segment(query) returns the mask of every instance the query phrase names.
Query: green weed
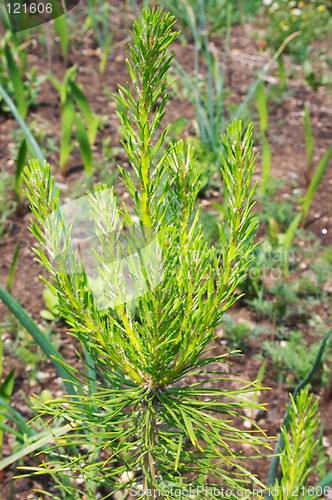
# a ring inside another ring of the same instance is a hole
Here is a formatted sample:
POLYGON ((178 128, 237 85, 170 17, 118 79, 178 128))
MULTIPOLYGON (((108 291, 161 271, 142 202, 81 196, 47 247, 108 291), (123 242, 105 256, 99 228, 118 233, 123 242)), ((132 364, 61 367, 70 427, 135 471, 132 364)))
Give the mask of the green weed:
POLYGON ((95 141, 99 123, 99 117, 92 111, 88 102, 83 92, 75 81, 77 66, 73 66, 66 73, 62 82, 60 82, 50 73, 49 78, 55 89, 59 92, 61 104, 61 138, 59 167, 62 174, 66 173, 67 166, 74 144, 72 140, 73 131, 75 130, 81 156, 86 174, 90 178, 93 173, 93 158, 92 147, 95 141))
POLYGON ((13 191, 14 183, 13 178, 7 172, 3 171, 4 172, 0 172, 0 239, 3 234, 5 229, 5 225, 8 218, 15 211, 17 207, 17 203, 15 199, 10 195, 13 191))
POLYGON ((282 42, 286 37, 295 32, 300 32, 299 36, 289 44, 286 50, 298 63, 303 64, 308 82, 315 88, 326 83, 324 74, 318 75, 322 72, 322 67, 319 63, 324 56, 328 55, 328 50, 317 50, 314 46, 313 41, 329 38, 331 30, 331 16, 329 10, 330 3, 329 0, 316 0, 301 2, 292 2, 288 0, 282 0, 278 1, 271 0, 264 3, 263 11, 269 23, 265 24, 265 38, 269 47, 275 50, 282 42))
POLYGON ((264 194, 271 175, 271 155, 269 143, 267 138, 268 122, 268 109, 267 98, 263 82, 261 80, 257 86, 256 95, 256 102, 259 118, 261 140, 262 142, 262 177, 260 185, 260 193, 264 194))
POLYGON ((69 29, 67 23, 67 16, 63 15, 60 16, 53 20, 54 29, 59 37, 62 53, 64 60, 65 64, 67 64, 68 58, 68 54, 70 42, 70 34, 69 29))
POLYGON ((283 439, 283 452, 280 458, 281 472, 281 477, 272 487, 270 496, 276 500, 283 500, 285 497, 285 492, 293 492, 298 491, 303 498, 305 493, 310 491, 308 482, 316 447, 315 436, 318 427, 319 417, 318 409, 319 399, 310 394, 308 388, 299 392, 296 401, 291 395, 290 408, 287 423, 282 427, 281 431, 283 439))
POLYGON ((15 369, 12 369, 8 375, 3 379, 3 348, 2 329, 0 324, 0 461, 2 457, 4 426, 3 428, 6 418, 6 410, 2 402, 3 401, 8 404, 9 404, 12 394, 14 386, 14 381, 15 369))
MULTIPOLYGON (((279 341, 264 341, 262 344, 262 353, 266 356, 270 357, 277 371, 277 375, 280 382, 284 382, 290 387, 295 387, 296 384, 303 379, 311 367, 319 349, 320 342, 309 344, 303 337, 301 331, 290 331, 286 339, 279 341)), ((313 383, 322 385, 323 360, 319 368, 316 373, 313 383)), ((325 383, 326 381, 326 373, 325 375, 325 383)))
POLYGON ((230 315, 226 314, 223 321, 222 326, 227 342, 227 344, 230 348, 244 352, 248 351, 248 343, 249 339, 257 336, 261 333, 261 329, 258 327, 254 327, 254 325, 250 325, 249 322, 244 321, 240 321, 236 322, 230 315))
POLYGON ((111 51, 113 35, 110 29, 110 25, 112 21, 112 7, 109 3, 101 2, 94 0, 88 0, 88 15, 84 26, 85 30, 93 29, 100 52, 100 57, 99 70, 101 74, 104 74, 108 57, 111 51))

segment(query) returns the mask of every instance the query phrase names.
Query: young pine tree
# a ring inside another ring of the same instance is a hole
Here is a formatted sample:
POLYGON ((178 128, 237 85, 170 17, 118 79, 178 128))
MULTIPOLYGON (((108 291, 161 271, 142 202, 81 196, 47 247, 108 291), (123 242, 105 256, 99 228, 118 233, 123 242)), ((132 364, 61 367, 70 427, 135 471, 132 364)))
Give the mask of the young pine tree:
POLYGON ((213 487, 218 487, 217 498, 239 498, 238 490, 253 485, 264 487, 248 469, 236 451, 245 442, 255 448, 267 445, 264 433, 253 424, 253 431, 242 430, 235 418, 244 419, 244 408, 261 406, 249 402, 245 394, 259 389, 254 383, 235 390, 225 372, 228 355, 209 355, 214 333, 224 314, 237 299, 236 288, 245 275, 252 253, 257 220, 251 213, 255 188, 250 187, 255 158, 252 149, 252 125, 243 133, 241 122, 234 121, 223 138, 222 169, 228 204, 228 221, 220 228, 221 254, 205 243, 199 219, 200 209, 196 204, 201 171, 195 163, 194 152, 180 141, 165 147, 168 128, 161 127, 167 101, 168 73, 173 55, 167 50, 178 35, 172 31, 175 19, 159 10, 146 10, 134 24, 127 62, 131 83, 118 89, 119 116, 123 129, 123 144, 130 162, 130 171, 120 168, 122 182, 129 193, 130 202, 120 205, 106 186, 97 186, 89 197, 87 225, 94 224, 96 241, 91 253, 96 260, 97 274, 89 278, 80 247, 74 248, 73 227, 66 219, 66 207, 62 207, 49 165, 32 161, 25 171, 27 192, 35 219, 31 228, 39 243, 36 254, 50 275, 48 286, 57 295, 61 314, 70 327, 70 333, 81 345, 81 363, 85 370, 66 365, 66 369, 76 377, 76 392, 53 400, 36 402, 41 414, 72 424, 72 431, 58 439, 49 454, 51 460, 37 468, 37 472, 53 475, 66 499, 86 498, 95 500, 98 490, 108 498, 117 490, 126 490, 128 497, 143 498, 149 497, 180 498, 190 489, 193 498, 211 498, 213 487), (141 248, 150 246, 153 252, 130 262, 130 256, 144 254, 141 248), (125 269, 122 239, 130 250, 125 269), (232 496, 220 494, 222 486, 230 488, 232 496), (129 278, 134 290, 130 295, 126 286, 129 278), (83 486, 77 486, 77 476, 83 486))

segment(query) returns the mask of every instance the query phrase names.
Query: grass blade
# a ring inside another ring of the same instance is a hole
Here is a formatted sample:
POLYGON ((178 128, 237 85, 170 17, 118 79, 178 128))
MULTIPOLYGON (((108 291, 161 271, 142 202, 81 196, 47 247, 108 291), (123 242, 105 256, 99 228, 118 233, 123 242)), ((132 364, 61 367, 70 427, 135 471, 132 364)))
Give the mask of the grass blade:
POLYGON ((86 122, 88 129, 88 136, 90 145, 94 144, 98 126, 98 119, 92 111, 88 102, 85 96, 81 90, 78 86, 74 81, 70 81, 70 86, 77 105, 81 112, 86 122))
POLYGON ((259 118, 261 135, 262 134, 263 136, 266 132, 268 127, 268 112, 267 99, 265 90, 263 82, 260 80, 257 87, 256 96, 256 101, 259 118))
POLYGON ((287 90, 287 75, 285 66, 284 61, 282 55, 280 55, 280 56, 277 60, 278 67, 279 85, 281 91, 284 92, 287 90))
POLYGON ((16 300, 0 285, 0 298, 8 308, 33 337, 35 341, 44 352, 50 359, 53 365, 62 379, 68 393, 71 394, 76 394, 74 386, 70 380, 71 376, 64 368, 62 364, 58 360, 65 362, 62 356, 33 320, 16 300))
POLYGON ((20 145, 18 154, 16 162, 15 179, 14 185, 16 194, 19 200, 21 200, 22 188, 23 184, 22 177, 22 172, 26 162, 27 150, 27 143, 25 138, 24 138, 21 143, 20 145))
MULTIPOLYGON (((12 369, 11 371, 4 380, 1 386, 0 387, 0 398, 2 398, 5 402, 9 403, 11 396, 13 391, 15 378, 14 377, 15 369, 12 369)), ((3 430, 0 430, 0 458, 2 458, 3 435, 3 430)), ((6 419, 6 414, 0 411, 0 424, 4 424, 4 423, 6 419)), ((1 401, 0 403, 0 410, 1 408, 1 401)))
POLYGON ((7 93, 0 84, 0 94, 8 106, 15 119, 22 130, 27 140, 30 145, 31 150, 38 159, 41 165, 43 165, 45 159, 43 154, 40 148, 35 139, 31 133, 28 127, 22 118, 17 108, 7 93))
MULTIPOLYGON (((12 260, 10 268, 6 286, 8 292, 11 293, 14 277, 17 264, 18 260, 18 257, 21 245, 21 242, 19 242, 16 247, 12 260)), ((0 371, 0 375, 1 377, 1 373, 0 371)))
POLYGON ((59 37, 63 57, 65 62, 67 62, 68 56, 68 51, 70 39, 70 36, 65 16, 63 15, 62 15, 54 19, 54 27, 59 37))
POLYGON ((305 104, 304 109, 304 118, 305 134, 306 148, 307 170, 307 176, 308 182, 311 177, 312 166, 313 158, 313 137, 310 119, 309 108, 307 104, 305 104))
POLYGON ((18 110, 23 119, 26 117, 27 111, 27 106, 25 97, 24 92, 24 88, 19 68, 18 67, 13 56, 10 48, 8 44, 6 44, 5 49, 5 53, 8 69, 9 75, 14 88, 15 94, 18 110))
POLYGON ((81 119, 80 119, 79 115, 76 115, 76 133, 79 145, 80 151, 84 166, 85 171, 88 176, 92 176, 93 172, 93 167, 92 162, 93 164, 92 152, 89 141, 88 135, 83 124, 81 119))
POLYGON ((0 322, 0 378, 2 377, 3 367, 3 346, 2 331, 2 327, 0 322))
POLYGON ((265 135, 263 135, 262 142, 262 178, 260 187, 260 191, 263 195, 265 193, 267 185, 271 175, 271 153, 269 143, 265 135))
POLYGON ((179 442, 177 451, 176 456, 174 469, 176 473, 177 469, 178 470, 179 463, 182 449, 183 439, 182 434, 180 434, 179 438, 179 442))
POLYGON ((294 238, 295 234, 296 231, 300 223, 301 218, 302 214, 298 213, 294 218, 292 222, 289 225, 285 234, 284 245, 285 250, 288 251, 290 248, 294 238))
POLYGON ((73 145, 71 143, 72 134, 73 126, 75 118, 75 109, 71 99, 68 95, 62 105, 61 116, 61 139, 60 154, 59 167, 62 174, 65 172, 66 168, 73 145))
POLYGON ((28 436, 32 436, 36 434, 36 430, 30 425, 20 413, 2 398, 0 396, 0 406, 6 410, 6 416, 10 421, 14 423, 22 434, 26 434, 28 436))
POLYGON ((60 97, 61 97, 61 90, 62 86, 61 82, 51 73, 49 71, 47 75, 48 79, 53 86, 59 93, 60 97))
MULTIPOLYGON (((44 432, 41 433, 42 437, 36 441, 30 444, 27 443, 22 449, 0 461, 0 470, 2 470, 8 466, 39 449, 46 445, 55 438, 60 437, 70 432, 74 428, 69 424, 65 424, 65 425, 51 430, 46 433, 44 432)), ((35 435, 34 438, 35 441, 35 435)))
MULTIPOLYGON (((2 398, 7 402, 9 403, 12 393, 14 385, 14 377, 15 369, 12 369, 10 373, 7 376, 0 387, 0 398, 2 398)), ((1 414, 0 416, 0 422, 1 420, 1 414)))
POLYGON ((332 155, 332 145, 326 150, 326 151, 317 168, 313 176, 306 194, 303 200, 302 205, 302 213, 301 224, 303 225, 307 218, 309 211, 311 205, 318 188, 325 173, 329 163, 329 161, 332 155))
POLYGON ((322 498, 322 492, 326 491, 325 489, 328 487, 332 485, 332 469, 316 486, 311 488, 310 490, 310 494, 308 494, 305 498, 305 500, 316 500, 320 498, 322 498), (316 489, 317 493, 313 494, 316 489))
POLYGON ((99 70, 102 75, 104 74, 108 57, 108 56, 110 52, 113 38, 113 34, 108 34, 103 46, 102 51, 102 53, 99 65, 99 70))

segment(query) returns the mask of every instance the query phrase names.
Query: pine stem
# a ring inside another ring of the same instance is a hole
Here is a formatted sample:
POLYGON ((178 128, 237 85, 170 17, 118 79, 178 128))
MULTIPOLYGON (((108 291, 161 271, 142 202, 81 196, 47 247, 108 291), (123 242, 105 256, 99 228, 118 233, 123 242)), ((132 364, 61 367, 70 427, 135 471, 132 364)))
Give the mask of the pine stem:
POLYGON ((153 498, 155 498, 156 465, 154 454, 154 450, 157 442, 156 438, 157 434, 157 428, 156 399, 154 395, 151 400, 145 402, 145 424, 143 427, 143 440, 146 451, 143 455, 143 486, 144 492, 153 498))
POLYGON ((144 100, 144 95, 140 107, 141 121, 141 125, 143 132, 143 140, 141 146, 141 150, 140 154, 141 158, 141 178, 142 188, 141 211, 141 215, 144 226, 148 227, 152 227, 152 223, 150 209, 150 201, 148 195, 148 188, 150 181, 150 128, 148 120, 148 114, 146 110, 147 104, 144 100))

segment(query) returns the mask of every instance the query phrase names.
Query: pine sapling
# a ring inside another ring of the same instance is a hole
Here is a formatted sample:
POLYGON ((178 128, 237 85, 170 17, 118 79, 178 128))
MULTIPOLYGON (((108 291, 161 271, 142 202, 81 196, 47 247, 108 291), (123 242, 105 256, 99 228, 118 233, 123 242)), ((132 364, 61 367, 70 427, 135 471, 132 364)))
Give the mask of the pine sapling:
POLYGON ((264 407, 245 398, 247 393, 259 390, 258 384, 245 382, 241 388, 230 389, 230 376, 224 373, 229 354, 209 355, 217 326, 228 309, 239 298, 236 290, 250 264, 257 221, 251 213, 255 188, 251 184, 255 160, 252 148, 252 125, 243 133, 241 121, 235 121, 222 138, 222 172, 227 196, 228 220, 220 228, 221 254, 205 242, 197 204, 201 171, 196 165, 193 148, 186 149, 182 141, 165 146, 168 129, 161 126, 167 103, 168 72, 173 55, 168 48, 178 35, 172 31, 175 19, 159 10, 145 9, 140 19, 134 23, 127 63, 131 83, 120 87, 117 97, 120 120, 124 131, 123 145, 130 161, 130 171, 120 167, 121 179, 129 194, 129 203, 120 205, 111 191, 101 184, 88 197, 88 214, 85 224, 95 228, 95 241, 89 257, 95 258, 97 272, 92 279, 84 265, 84 248, 73 243, 74 226, 66 222, 66 207, 60 206, 60 192, 56 189, 49 165, 33 160, 25 170, 27 192, 35 219, 31 228, 39 243, 36 254, 51 276, 46 282, 58 299, 59 311, 70 327, 70 333, 81 345, 81 364, 86 369, 63 365, 76 380, 76 394, 36 403, 41 414, 70 423, 73 430, 56 442, 51 452, 51 461, 31 470, 52 475, 69 498, 82 498, 74 478, 80 477, 86 497, 95 499, 98 488, 107 499, 116 491, 126 489, 126 494, 139 498, 153 497, 180 498, 190 486, 194 498, 210 498, 212 493, 201 488, 205 481, 210 488, 226 486, 233 492, 228 498, 238 498, 238 490, 251 485, 264 489, 263 485, 247 468, 236 451, 244 442, 256 449, 268 445, 264 434, 253 421, 251 431, 244 430, 234 418, 245 419, 243 409, 264 407), (135 286, 129 295, 126 285, 128 277, 135 286), (126 242, 129 255, 125 256, 122 238, 126 242), (154 250, 144 254, 143 246, 154 250))

